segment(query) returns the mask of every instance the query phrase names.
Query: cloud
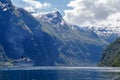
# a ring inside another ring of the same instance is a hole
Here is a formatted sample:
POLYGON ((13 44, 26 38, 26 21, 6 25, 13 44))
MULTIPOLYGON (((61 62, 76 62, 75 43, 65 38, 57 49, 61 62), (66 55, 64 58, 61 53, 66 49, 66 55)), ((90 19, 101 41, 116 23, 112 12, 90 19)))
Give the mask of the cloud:
POLYGON ((104 26, 117 26, 119 25, 120 27, 120 5, 119 7, 120 0, 73 0, 68 4, 66 5, 69 7, 71 7, 71 9, 63 11, 65 12, 65 14, 64 19, 70 23, 83 26, 95 26, 97 25, 102 26, 106 25, 104 26))
POLYGON ((24 8, 29 11, 30 9, 30 11, 34 11, 42 9, 50 8, 51 6, 51 4, 47 2, 42 3, 37 0, 23 0, 23 2, 24 2, 28 5, 24 8))
POLYGON ((24 9, 30 12, 35 12, 34 8, 30 6, 28 7, 24 7, 24 9))

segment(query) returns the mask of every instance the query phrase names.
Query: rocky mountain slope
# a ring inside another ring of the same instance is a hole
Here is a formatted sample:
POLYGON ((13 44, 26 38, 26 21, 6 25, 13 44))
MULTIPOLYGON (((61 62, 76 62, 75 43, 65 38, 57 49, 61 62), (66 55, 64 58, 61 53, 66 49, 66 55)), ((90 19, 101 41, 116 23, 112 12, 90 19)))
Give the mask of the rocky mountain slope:
POLYGON ((120 66, 120 38, 119 38, 115 41, 104 50, 102 58, 100 64, 100 66, 112 66, 116 67, 120 66))
MULTIPOLYGON (((66 59, 68 55, 72 55, 73 57, 76 56, 76 58, 82 62, 88 63, 86 62, 93 63, 98 62, 100 58, 101 54, 100 54, 104 46, 107 45, 107 42, 106 42, 100 38, 99 37, 97 34, 90 30, 85 30, 82 28, 81 28, 78 26, 68 24, 63 18, 61 14, 57 11, 55 11, 51 12, 42 14, 39 14, 35 17, 39 20, 43 27, 42 28, 43 31, 51 35, 57 37, 61 42, 62 40, 62 45, 60 45, 61 49, 60 48, 60 53, 66 57, 66 59), (63 49, 68 49, 66 50, 63 49), (63 50, 64 50, 64 52, 62 51, 63 50), (66 53, 68 54, 63 54, 66 53)), ((72 60, 68 60, 72 62, 76 60, 74 60, 70 59, 72 60)), ((57 44, 57 41, 56 42, 57 44)))
POLYGON ((50 36, 42 31, 41 32, 41 27, 42 27, 40 23, 31 15, 26 11, 23 9, 17 8, 13 6, 11 2, 8 2, 8 0, 0 0, 0 33, 0 44, 2 44, 8 57, 14 59, 18 59, 22 56, 27 56, 31 58, 34 62, 35 65, 53 65, 53 63, 52 58, 50 61, 48 57, 49 55, 50 59, 53 54, 51 53, 48 54, 47 50, 50 50, 46 48, 48 47, 55 48, 53 47, 52 46, 54 41, 53 38, 55 38, 50 36), (49 44, 47 44, 48 42, 49 40, 49 44))
POLYGON ((40 17, 39 15, 37 19, 34 17, 29 13, 23 9, 14 7, 10 0, 0 0, 0 44, 3 46, 6 53, 6 56, 10 59, 18 59, 22 56, 25 56, 30 57, 35 66, 45 66, 64 65, 78 66, 85 65, 89 65, 93 63, 93 64, 98 62, 100 58, 101 54, 100 54, 104 46, 107 45, 106 41, 105 41, 98 36, 97 34, 92 31, 87 31, 82 29, 77 26, 71 25, 66 23, 62 17, 59 12, 53 12, 49 14, 46 14, 40 17))

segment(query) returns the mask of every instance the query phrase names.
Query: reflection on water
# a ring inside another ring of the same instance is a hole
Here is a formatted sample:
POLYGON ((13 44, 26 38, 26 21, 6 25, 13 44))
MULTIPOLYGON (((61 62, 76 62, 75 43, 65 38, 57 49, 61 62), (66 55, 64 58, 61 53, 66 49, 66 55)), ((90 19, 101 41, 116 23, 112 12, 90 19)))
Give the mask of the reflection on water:
POLYGON ((63 69, 59 70, 33 70, 35 69, 29 70, 0 70, 0 80, 120 80, 120 72, 114 71, 116 72, 112 71, 113 72, 107 71, 102 71, 102 69, 98 70, 90 69, 84 69, 80 68, 82 69, 78 69, 64 70, 66 69, 62 70, 63 69))

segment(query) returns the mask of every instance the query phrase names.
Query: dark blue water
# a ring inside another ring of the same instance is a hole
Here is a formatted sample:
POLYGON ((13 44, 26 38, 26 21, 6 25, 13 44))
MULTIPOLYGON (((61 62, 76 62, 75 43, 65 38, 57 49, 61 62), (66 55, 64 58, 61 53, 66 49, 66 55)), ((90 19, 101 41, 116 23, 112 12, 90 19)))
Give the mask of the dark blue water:
POLYGON ((106 68, 108 69, 100 68, 101 69, 97 68, 13 68, 15 69, 11 68, 9 69, 5 68, 7 69, 0 70, 0 80, 120 80, 120 69, 115 69, 109 68, 111 69, 106 68))

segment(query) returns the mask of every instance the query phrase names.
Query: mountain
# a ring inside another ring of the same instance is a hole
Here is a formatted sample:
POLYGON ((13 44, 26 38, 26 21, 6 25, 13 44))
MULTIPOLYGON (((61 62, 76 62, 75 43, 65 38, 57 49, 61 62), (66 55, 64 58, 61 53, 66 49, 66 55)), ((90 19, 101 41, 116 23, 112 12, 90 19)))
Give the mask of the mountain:
POLYGON ((95 32, 98 36, 106 41, 106 42, 111 43, 116 39, 120 37, 120 27, 118 26, 110 27, 112 26, 94 26, 92 27, 89 26, 85 27, 81 27, 86 30, 87 29, 95 32))
MULTIPOLYGON (((60 58, 65 61, 66 61, 68 60, 64 60, 68 58, 69 62, 74 63, 73 61, 77 61, 72 59, 71 58, 69 60, 68 56, 71 55, 70 57, 72 56, 72 58, 75 57, 75 60, 76 58, 78 62, 79 60, 81 61, 77 63, 79 64, 81 62, 88 63, 86 64, 91 63, 97 63, 100 59, 101 54, 100 54, 104 46, 107 45, 107 42, 101 39, 97 34, 90 30, 85 30, 79 27, 79 26, 68 24, 63 18, 61 14, 57 11, 54 11, 52 12, 41 14, 36 15, 36 17, 39 21, 43 27, 42 26, 42 30, 50 35, 54 36, 55 37, 62 42, 58 49, 61 54, 60 58)), ((60 42, 56 41, 57 44, 60 44, 58 43, 60 42)))
POLYGON ((104 50, 103 55, 101 61, 99 65, 102 66, 108 66, 119 67, 120 65, 120 38, 119 38, 111 44, 104 50))
POLYGON ((101 52, 103 49, 107 44, 107 42, 102 39, 94 32, 90 30, 85 30, 77 26, 68 24, 62 17, 60 13, 57 11, 49 13, 47 13, 43 15, 38 15, 36 18, 34 17, 28 12, 21 8, 17 8, 12 4, 10 0, 0 0, 0 43, 4 49, 4 51, 8 59, 12 60, 21 58, 21 56, 31 57, 30 58, 35 66, 48 66, 65 65, 74 66, 89 65, 97 63, 100 60, 101 52))
MULTIPOLYGON (((49 35, 41 30, 41 24, 29 13, 23 9, 14 7, 11 2, 8 2, 8 0, 0 0, 1 4, 0 2, 0 44, 3 46, 7 56, 11 59, 18 59, 22 57, 20 56, 25 56, 30 57, 33 61, 35 65, 53 65, 53 63, 52 59, 50 59, 53 55, 53 53, 49 53, 48 51, 49 51, 48 47, 53 48, 54 37, 49 36, 49 35), (49 40, 49 45, 48 43, 49 40), (49 55, 49 59, 48 57, 49 55)), ((55 56, 55 51, 54 54, 55 56)))

